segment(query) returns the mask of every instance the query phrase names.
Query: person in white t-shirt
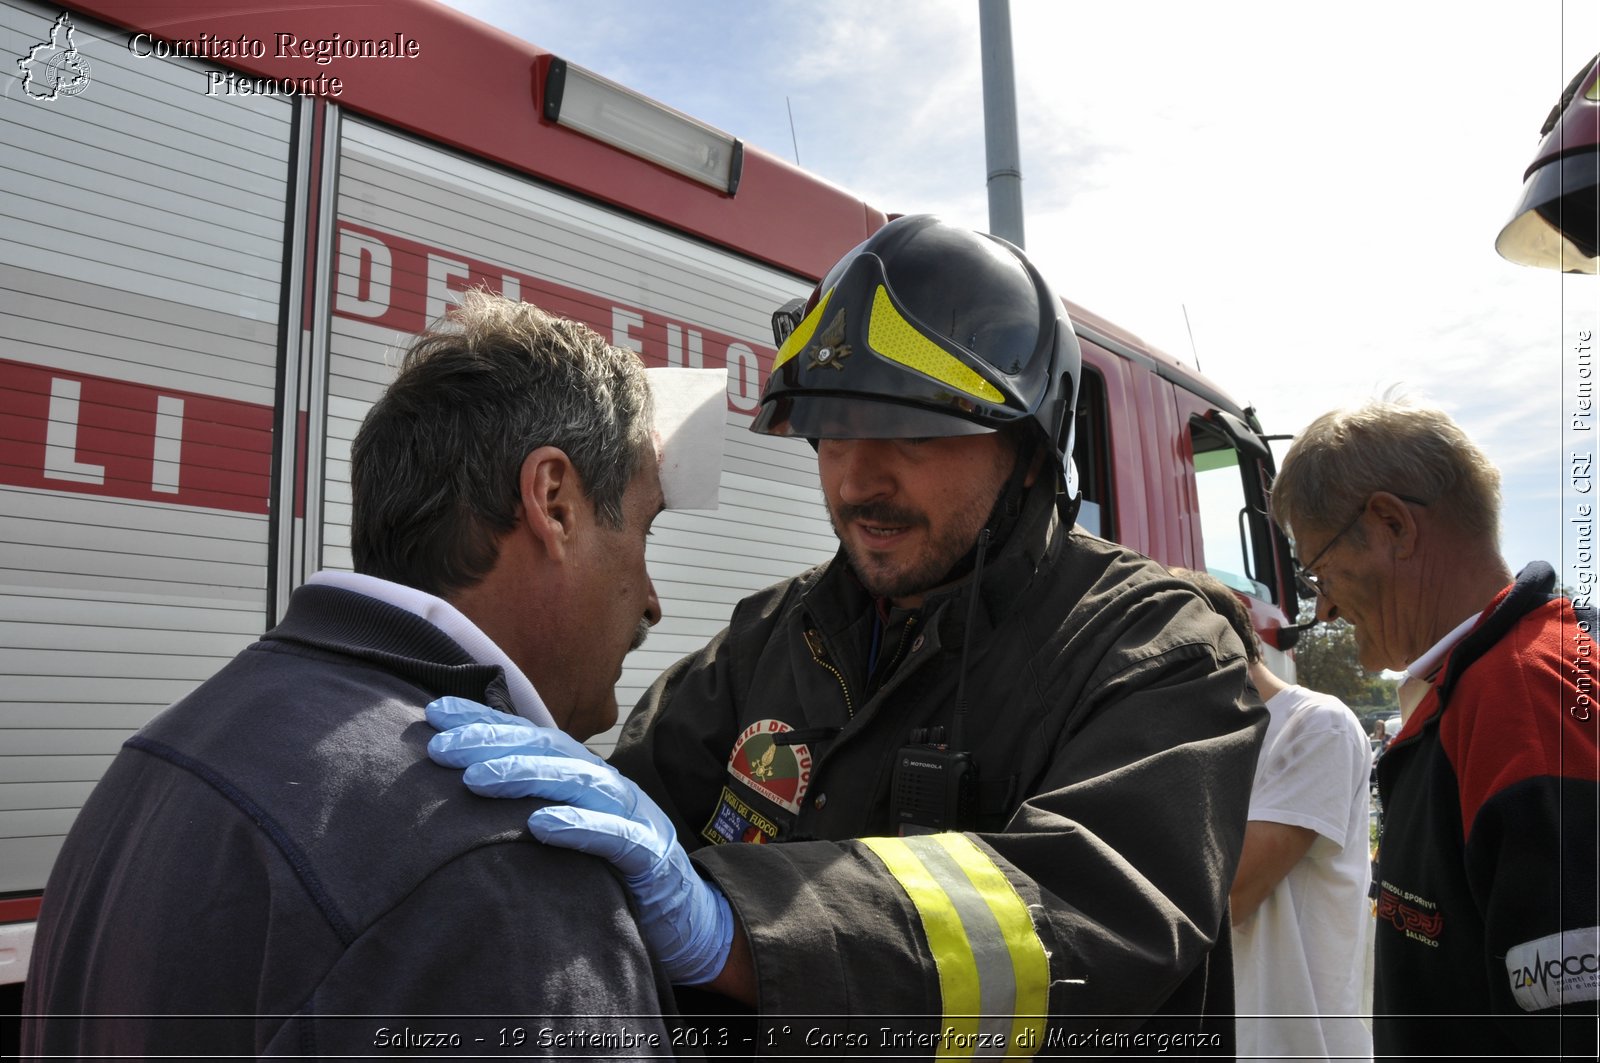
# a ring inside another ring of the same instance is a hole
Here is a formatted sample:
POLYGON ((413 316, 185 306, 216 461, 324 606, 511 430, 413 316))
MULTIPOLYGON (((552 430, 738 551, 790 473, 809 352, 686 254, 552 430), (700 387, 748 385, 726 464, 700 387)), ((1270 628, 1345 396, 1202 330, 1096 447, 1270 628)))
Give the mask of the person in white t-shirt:
POLYGON ((1194 583, 1233 626, 1246 647, 1251 677, 1271 714, 1254 778, 1243 852, 1229 900, 1234 930, 1238 1058, 1372 1059, 1372 1036, 1363 1020, 1362 986, 1369 926, 1369 743, 1356 717, 1339 698, 1282 682, 1265 666, 1247 608, 1223 583, 1204 573, 1173 570, 1194 583))

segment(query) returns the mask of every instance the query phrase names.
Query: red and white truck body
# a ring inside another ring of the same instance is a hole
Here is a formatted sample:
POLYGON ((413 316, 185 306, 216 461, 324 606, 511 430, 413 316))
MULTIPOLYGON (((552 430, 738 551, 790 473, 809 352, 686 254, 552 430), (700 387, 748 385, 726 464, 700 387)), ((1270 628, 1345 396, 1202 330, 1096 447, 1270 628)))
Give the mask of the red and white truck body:
MULTIPOLYGON (((5 179, 0 222, 0 984, 24 979, 33 920, 54 857, 80 806, 125 738, 273 624, 292 589, 318 568, 349 568, 348 445, 367 408, 390 380, 395 352, 462 289, 482 284, 584 321, 653 364, 727 368, 727 438, 718 511, 664 513, 648 552, 666 618, 627 663, 617 695, 626 708, 665 666, 709 640, 740 597, 831 556, 835 547, 808 447, 746 432, 773 355, 769 316, 887 218, 845 192, 755 149, 745 148, 735 194, 715 189, 544 118, 542 95, 552 55, 425 0, 352 6, 74 0, 70 10, 26 0, 0 0, 5 179), (391 55, 315 55, 324 41, 386 42, 391 55), (289 77, 312 91, 277 95, 238 88, 289 77)), ((1296 612, 1287 550, 1263 515, 1272 464, 1253 417, 1198 374, 1074 305, 1085 357, 1076 454, 1086 494, 1082 522, 1165 563, 1210 568, 1247 595, 1270 645, 1296 612)))

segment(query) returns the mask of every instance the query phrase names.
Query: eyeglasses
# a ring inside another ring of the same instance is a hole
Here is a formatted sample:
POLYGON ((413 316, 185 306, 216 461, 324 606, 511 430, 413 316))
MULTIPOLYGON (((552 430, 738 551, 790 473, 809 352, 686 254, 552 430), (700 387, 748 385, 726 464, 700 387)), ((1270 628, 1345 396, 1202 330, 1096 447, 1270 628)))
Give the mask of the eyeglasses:
MULTIPOLYGON (((1325 594, 1324 580, 1313 571, 1322 560, 1347 533, 1354 528, 1366 511, 1371 499, 1370 494, 1355 514, 1324 546, 1310 562, 1303 563, 1293 557, 1296 581, 1301 597, 1309 599, 1325 594)), ((1430 505, 1427 501, 1403 494, 1394 494, 1402 501, 1423 507, 1430 505)))

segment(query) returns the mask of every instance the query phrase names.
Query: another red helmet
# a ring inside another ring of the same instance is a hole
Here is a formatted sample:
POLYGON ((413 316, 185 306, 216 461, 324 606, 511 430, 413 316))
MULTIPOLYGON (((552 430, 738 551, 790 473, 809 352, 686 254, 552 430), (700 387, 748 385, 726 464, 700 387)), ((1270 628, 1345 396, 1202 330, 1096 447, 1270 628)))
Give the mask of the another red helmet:
POLYGON ((1496 251, 1512 262, 1576 273, 1596 274, 1600 251, 1600 103, 1600 55, 1572 79, 1541 130, 1543 137, 1532 165, 1526 171, 1524 188, 1515 213, 1496 239, 1496 251))

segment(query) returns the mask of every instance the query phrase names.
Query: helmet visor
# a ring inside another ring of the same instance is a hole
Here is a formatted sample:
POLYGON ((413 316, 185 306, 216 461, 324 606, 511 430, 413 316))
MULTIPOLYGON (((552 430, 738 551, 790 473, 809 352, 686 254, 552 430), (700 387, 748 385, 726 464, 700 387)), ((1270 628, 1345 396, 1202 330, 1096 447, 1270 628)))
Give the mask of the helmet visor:
POLYGON ((1600 185, 1600 150, 1573 154, 1553 161, 1535 170, 1526 182, 1513 219, 1507 223, 1496 240, 1496 249, 1504 258, 1520 264, 1557 269, 1565 272, 1595 274, 1600 263, 1600 246, 1597 242, 1596 188, 1600 185))
POLYGON ((763 434, 816 439, 931 438, 991 433, 996 429, 966 419, 896 402, 868 399, 855 395, 800 393, 771 400, 763 404, 751 426, 752 431, 763 434))

